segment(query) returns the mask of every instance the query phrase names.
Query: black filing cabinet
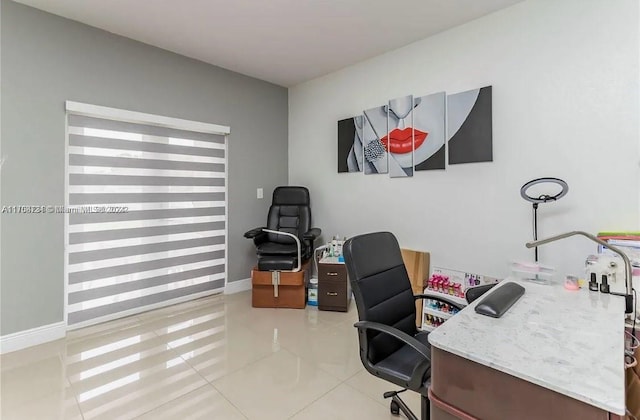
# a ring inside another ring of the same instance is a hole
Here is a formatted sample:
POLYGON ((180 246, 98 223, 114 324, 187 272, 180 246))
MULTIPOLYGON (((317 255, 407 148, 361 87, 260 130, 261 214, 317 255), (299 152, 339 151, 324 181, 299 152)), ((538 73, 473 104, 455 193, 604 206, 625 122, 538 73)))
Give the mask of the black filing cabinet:
POLYGON ((319 310, 336 311, 347 312, 348 310, 351 297, 351 289, 347 273, 345 263, 323 263, 321 259, 318 265, 318 306, 319 310))

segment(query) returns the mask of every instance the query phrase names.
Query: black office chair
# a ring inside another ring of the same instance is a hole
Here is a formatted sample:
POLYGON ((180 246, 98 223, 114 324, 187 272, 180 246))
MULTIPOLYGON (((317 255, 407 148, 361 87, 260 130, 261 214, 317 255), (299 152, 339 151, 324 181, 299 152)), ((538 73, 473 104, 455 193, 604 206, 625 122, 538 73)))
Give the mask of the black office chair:
POLYGON ((313 241, 322 234, 320 229, 311 227, 311 215, 309 191, 306 187, 296 186, 281 186, 274 190, 266 227, 255 228, 245 233, 244 237, 253 239, 258 257, 258 271, 299 271, 303 263, 308 260, 313 252, 313 241))
POLYGON ((421 395, 421 419, 429 419, 429 401, 427 396, 431 373, 428 333, 420 331, 415 326, 416 313, 415 300, 427 297, 441 301, 461 310, 461 305, 447 299, 428 295, 413 295, 411 284, 401 254, 400 248, 395 236, 387 231, 356 236, 346 241, 343 251, 347 269, 357 307, 359 319, 355 326, 358 330, 361 362, 371 374, 404 388, 400 391, 392 391, 384 393, 385 398, 392 398, 390 406, 392 414, 399 414, 399 409, 411 420, 418 420, 397 394, 408 389, 417 392, 421 395))

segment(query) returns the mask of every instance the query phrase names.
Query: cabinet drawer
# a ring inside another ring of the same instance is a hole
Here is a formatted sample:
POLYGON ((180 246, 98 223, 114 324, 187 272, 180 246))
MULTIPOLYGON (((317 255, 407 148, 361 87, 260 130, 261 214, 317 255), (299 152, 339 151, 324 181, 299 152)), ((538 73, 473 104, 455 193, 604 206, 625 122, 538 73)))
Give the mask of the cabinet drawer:
POLYGON ((346 282, 347 281, 319 281, 318 290, 318 309, 325 310, 348 311, 348 303, 350 295, 350 291, 346 282))
POLYGON ((320 283, 323 281, 339 281, 346 282, 347 280, 346 268, 344 264, 319 264, 318 272, 319 282, 320 283))

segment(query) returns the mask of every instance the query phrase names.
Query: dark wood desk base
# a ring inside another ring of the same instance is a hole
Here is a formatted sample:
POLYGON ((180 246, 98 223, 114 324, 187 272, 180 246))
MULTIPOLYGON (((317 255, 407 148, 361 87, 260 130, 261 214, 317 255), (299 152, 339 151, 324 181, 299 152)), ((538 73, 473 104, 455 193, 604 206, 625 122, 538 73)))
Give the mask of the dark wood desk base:
POLYGON ((432 420, 472 419, 493 420, 507 420, 511 419, 526 420, 619 420, 623 418, 567 396, 455 355, 432 346, 432 370, 430 394, 432 420))

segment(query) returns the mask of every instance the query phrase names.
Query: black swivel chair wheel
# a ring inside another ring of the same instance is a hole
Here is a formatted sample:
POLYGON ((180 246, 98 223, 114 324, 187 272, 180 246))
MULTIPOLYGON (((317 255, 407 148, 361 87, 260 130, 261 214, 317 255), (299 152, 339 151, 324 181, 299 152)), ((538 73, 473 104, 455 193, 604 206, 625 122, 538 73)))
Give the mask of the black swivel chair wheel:
POLYGON ((390 406, 390 410, 391 414, 396 415, 394 416, 399 416, 400 411, 400 407, 399 406, 395 401, 391 401, 390 406))

